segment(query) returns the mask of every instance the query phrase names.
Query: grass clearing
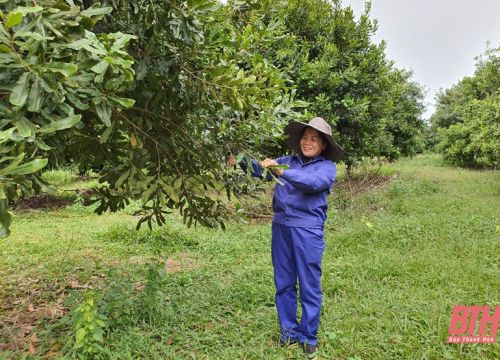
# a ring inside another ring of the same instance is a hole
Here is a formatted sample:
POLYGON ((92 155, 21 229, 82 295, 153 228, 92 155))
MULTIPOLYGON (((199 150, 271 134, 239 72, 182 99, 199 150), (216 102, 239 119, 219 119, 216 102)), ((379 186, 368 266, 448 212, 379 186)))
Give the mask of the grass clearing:
MULTIPOLYGON (((69 309, 78 307, 84 293, 91 294, 94 304, 90 311, 106 317, 103 341, 88 341, 97 346, 91 358, 133 359, 301 359, 301 349, 281 349, 275 342, 278 330, 270 252, 270 223, 266 221, 246 225, 230 222, 226 231, 184 227, 176 215, 164 228, 134 230, 137 220, 130 211, 96 216, 77 202, 63 209, 20 212, 16 214, 11 237, 1 242, 0 285, 0 345, 3 352, 0 358, 47 358, 82 354, 82 349, 74 349, 78 318, 69 316, 69 309)), ((500 176, 498 171, 474 171, 448 167, 437 155, 421 155, 414 158, 383 165, 377 174, 385 176, 382 182, 369 177, 357 191, 341 182, 333 192, 325 234, 327 243, 323 266, 324 303, 320 329, 320 357, 324 359, 500 359, 500 344, 445 344, 453 305, 500 305, 500 236, 495 234, 495 226, 500 224, 500 176)), ((67 186, 73 181, 58 173, 55 177, 67 186)))

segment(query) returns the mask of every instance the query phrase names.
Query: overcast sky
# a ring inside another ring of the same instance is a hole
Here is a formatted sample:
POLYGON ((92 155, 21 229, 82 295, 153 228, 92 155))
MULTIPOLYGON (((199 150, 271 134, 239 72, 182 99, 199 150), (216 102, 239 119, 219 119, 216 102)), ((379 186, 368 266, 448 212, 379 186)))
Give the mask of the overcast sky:
MULTIPOLYGON (((439 88, 448 88, 462 78, 473 74, 475 67, 475 58, 486 50, 488 40, 491 48, 498 47, 500 43, 500 0, 372 0, 371 19, 378 19, 379 27, 374 39, 377 43, 384 39, 387 43, 386 54, 389 59, 395 60, 397 67, 414 70, 413 79, 426 87, 427 93, 426 99, 428 110, 424 117, 430 116, 434 109, 434 97, 439 88)), ((363 11, 365 0, 342 0, 344 6, 351 5, 357 17, 363 11)))

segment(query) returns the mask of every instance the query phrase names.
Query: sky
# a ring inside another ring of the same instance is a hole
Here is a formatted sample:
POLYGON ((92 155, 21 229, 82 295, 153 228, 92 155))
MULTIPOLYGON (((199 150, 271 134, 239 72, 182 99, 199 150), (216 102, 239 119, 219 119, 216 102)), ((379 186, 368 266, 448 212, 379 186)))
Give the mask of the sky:
MULTIPOLYGON (((413 80, 423 85, 426 91, 426 101, 427 110, 423 118, 428 118, 434 111, 435 96, 439 89, 449 88, 464 77, 473 75, 475 69, 476 57, 486 51, 488 41, 490 49, 500 46, 500 0, 373 0, 370 18, 378 20, 378 30, 372 40, 378 44, 383 38, 387 42, 386 52, 387 58, 395 61, 395 67, 413 70, 413 80)), ((342 0, 343 6, 351 6, 357 18, 364 9, 365 0, 342 0)))

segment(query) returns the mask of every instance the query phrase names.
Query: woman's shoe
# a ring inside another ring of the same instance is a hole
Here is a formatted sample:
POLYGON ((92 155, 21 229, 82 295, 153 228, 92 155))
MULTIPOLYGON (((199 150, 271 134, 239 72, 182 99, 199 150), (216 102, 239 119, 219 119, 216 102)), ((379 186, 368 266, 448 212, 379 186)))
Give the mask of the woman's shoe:
POLYGON ((314 360, 316 359, 318 354, 317 345, 303 344, 303 347, 305 355, 307 360, 314 360))

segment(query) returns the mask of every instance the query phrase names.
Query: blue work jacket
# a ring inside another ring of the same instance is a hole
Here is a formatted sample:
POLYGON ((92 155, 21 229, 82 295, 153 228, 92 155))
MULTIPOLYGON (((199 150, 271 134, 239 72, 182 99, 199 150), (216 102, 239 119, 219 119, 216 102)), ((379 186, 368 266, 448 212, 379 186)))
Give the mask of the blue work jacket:
MULTIPOLYGON (((283 185, 279 184, 276 185, 273 198, 273 207, 274 213, 273 222, 288 226, 301 227, 323 227, 327 216, 327 197, 335 181, 336 175, 336 164, 320 155, 306 163, 301 155, 279 157, 276 161, 280 164, 286 164, 288 167, 279 178, 283 185)), ((256 160, 252 160, 252 175, 256 177, 262 177, 262 169, 256 160)), ((246 171, 247 167, 247 163, 243 161, 240 165, 246 171)), ((267 175, 267 180, 271 180, 271 176, 267 175)))

